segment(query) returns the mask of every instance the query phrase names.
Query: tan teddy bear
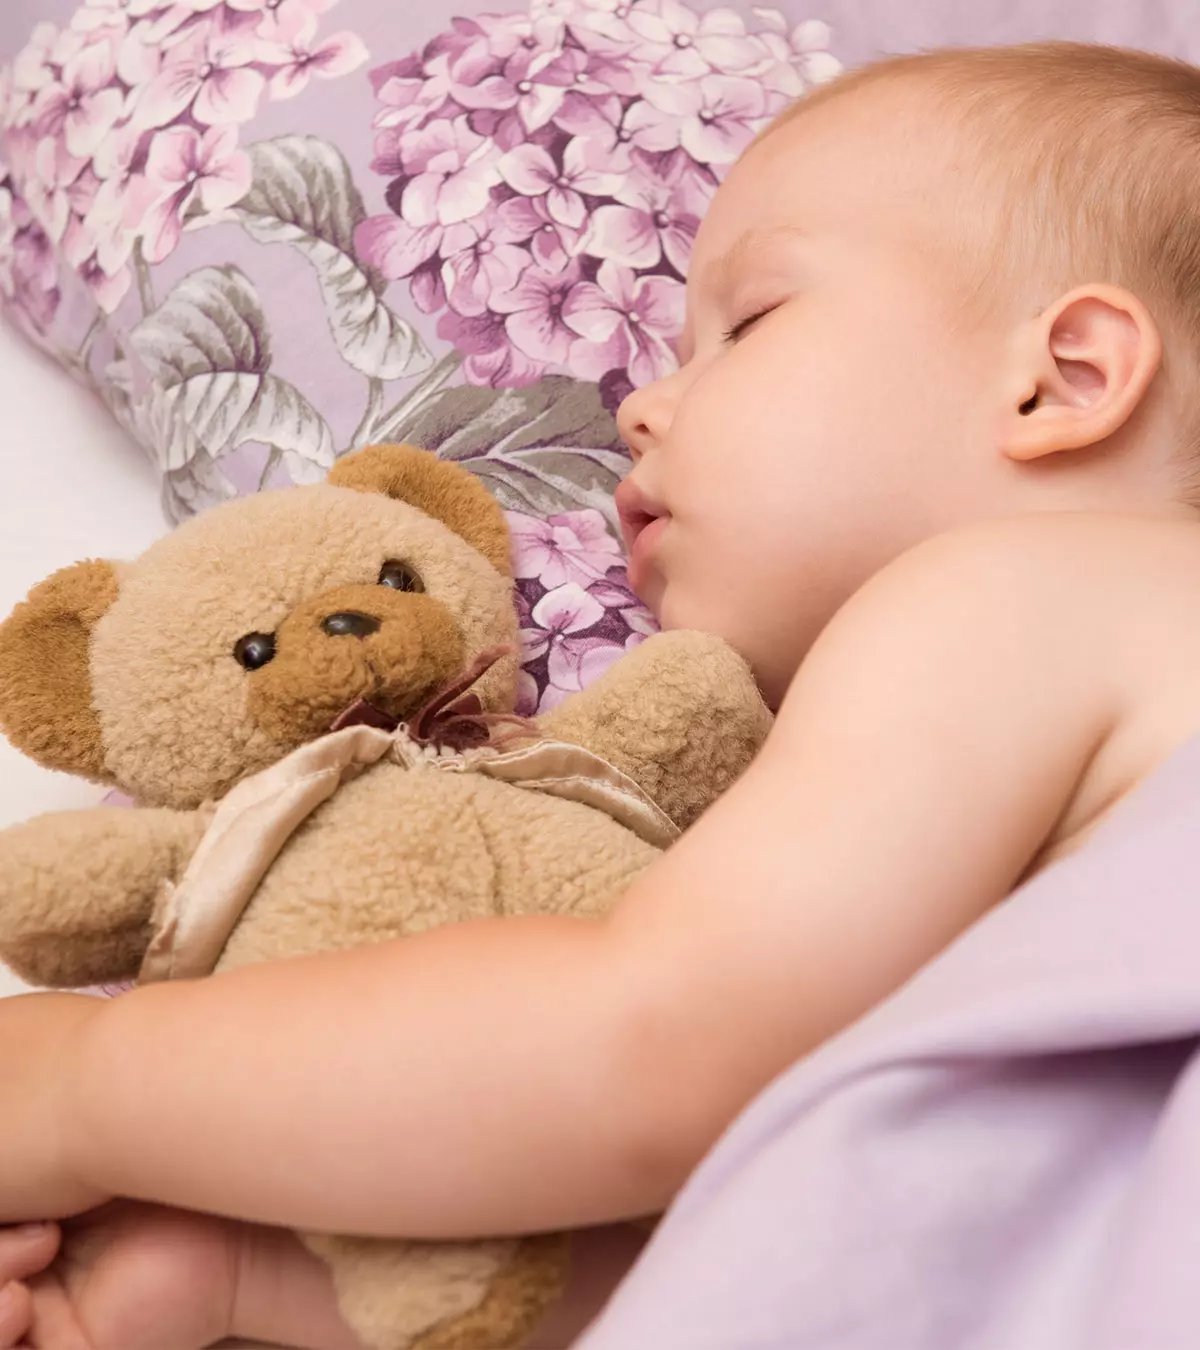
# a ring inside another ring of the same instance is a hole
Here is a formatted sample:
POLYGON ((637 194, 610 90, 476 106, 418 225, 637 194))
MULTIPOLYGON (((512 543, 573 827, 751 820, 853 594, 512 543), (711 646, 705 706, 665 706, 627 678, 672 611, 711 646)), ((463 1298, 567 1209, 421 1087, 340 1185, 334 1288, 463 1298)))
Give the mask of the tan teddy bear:
MULTIPOLYGON (((601 916, 642 868, 743 771, 771 723, 744 662, 718 640, 689 632, 656 636, 625 657, 589 689, 531 724, 511 717, 517 664, 509 539, 502 511, 473 475, 410 447, 376 446, 340 460, 327 483, 233 501, 187 522, 132 563, 82 562, 42 582, 0 629, 0 729, 41 763, 120 788, 140 805, 49 815, 0 833, 0 958, 31 983, 67 988, 107 981, 197 976, 255 962, 395 939, 458 919, 537 912, 601 916)), ((307 1245, 331 1265, 344 1314, 365 1343, 380 1350, 493 1350, 518 1345, 564 1289, 567 1248, 564 1236, 463 1243, 421 1243, 305 1235, 307 1245)))

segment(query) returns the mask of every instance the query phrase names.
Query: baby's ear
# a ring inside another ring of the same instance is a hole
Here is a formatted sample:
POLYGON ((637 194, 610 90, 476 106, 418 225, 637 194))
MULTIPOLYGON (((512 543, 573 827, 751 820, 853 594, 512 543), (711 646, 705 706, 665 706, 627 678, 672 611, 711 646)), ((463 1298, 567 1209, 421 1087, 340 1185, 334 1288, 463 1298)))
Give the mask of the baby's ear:
POLYGON ((501 507, 474 474, 456 465, 441 461, 433 453, 405 445, 375 445, 346 456, 336 463, 328 478, 329 484, 358 491, 379 493, 409 503, 442 522, 478 550, 505 578, 512 575, 510 534, 501 507))
POLYGON ((1021 328, 1014 350, 1016 363, 1004 411, 999 444, 1008 458, 1029 463, 1049 455, 1096 446, 1121 430, 1142 403, 1161 365, 1162 343, 1158 327, 1145 305, 1128 290, 1114 285, 1094 283, 1081 286, 1064 295, 1021 328))
POLYGON ((90 668, 90 648, 93 629, 117 598, 119 586, 113 565, 103 561, 87 561, 63 569, 36 586, 0 627, 0 728, 14 746, 48 768, 69 772, 100 782, 111 782, 105 770, 101 726, 94 707, 90 668))

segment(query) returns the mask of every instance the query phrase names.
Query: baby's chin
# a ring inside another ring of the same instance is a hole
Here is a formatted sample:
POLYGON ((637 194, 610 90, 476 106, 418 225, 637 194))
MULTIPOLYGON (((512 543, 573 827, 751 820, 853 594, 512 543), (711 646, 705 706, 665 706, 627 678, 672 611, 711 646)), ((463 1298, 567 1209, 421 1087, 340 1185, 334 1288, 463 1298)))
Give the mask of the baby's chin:
POLYGON ((665 586, 661 577, 657 573, 653 573, 636 588, 630 582, 630 588, 642 604, 651 614, 661 628, 665 629, 669 626, 664 619, 665 586))

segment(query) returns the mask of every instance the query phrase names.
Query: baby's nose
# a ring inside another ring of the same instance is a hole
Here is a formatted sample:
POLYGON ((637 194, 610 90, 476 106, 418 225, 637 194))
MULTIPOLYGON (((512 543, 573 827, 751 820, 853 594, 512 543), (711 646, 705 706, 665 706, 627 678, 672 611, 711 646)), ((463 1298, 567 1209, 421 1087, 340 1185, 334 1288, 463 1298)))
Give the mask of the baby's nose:
POLYGON ((635 462, 662 443, 670 428, 679 392, 673 383, 674 377, 668 376, 633 392, 621 403, 617 413, 617 422, 620 435, 628 446, 635 462))
POLYGON ((344 611, 328 615, 319 626, 325 634, 332 637, 352 636, 358 638, 365 638, 378 632, 382 624, 378 619, 364 614, 350 611, 344 611))
POLYGON ((617 422, 620 435, 628 447, 635 463, 654 446, 657 440, 652 412, 648 396, 653 387, 631 393, 620 405, 617 416, 617 422))

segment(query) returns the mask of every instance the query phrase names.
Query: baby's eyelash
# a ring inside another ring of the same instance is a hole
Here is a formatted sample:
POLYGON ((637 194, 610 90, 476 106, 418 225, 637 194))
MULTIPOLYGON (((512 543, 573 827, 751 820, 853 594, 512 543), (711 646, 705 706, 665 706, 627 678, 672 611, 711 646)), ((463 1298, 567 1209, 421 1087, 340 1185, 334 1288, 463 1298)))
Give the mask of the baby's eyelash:
POLYGON ((750 326, 770 313, 771 309, 764 309, 746 317, 724 332, 723 340, 726 345, 734 343, 750 326))

